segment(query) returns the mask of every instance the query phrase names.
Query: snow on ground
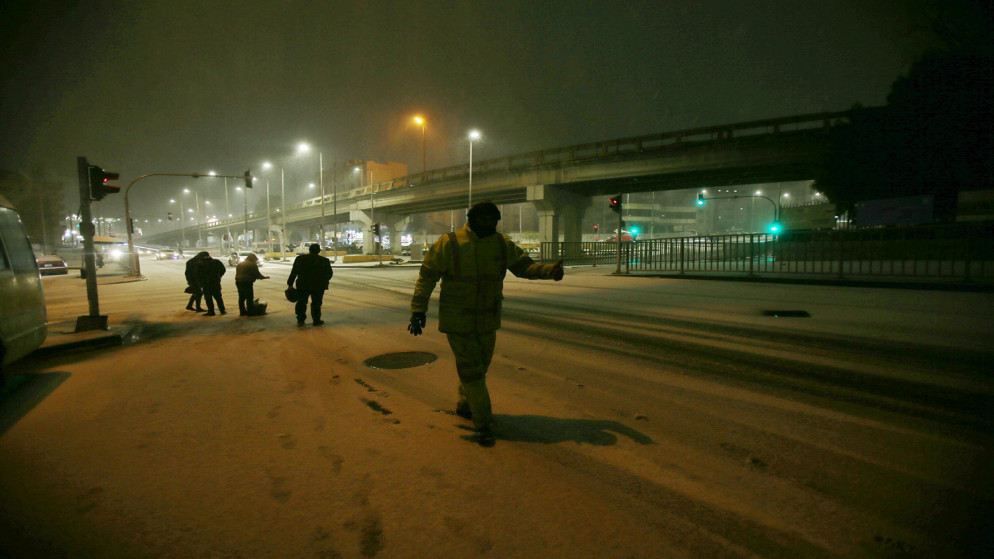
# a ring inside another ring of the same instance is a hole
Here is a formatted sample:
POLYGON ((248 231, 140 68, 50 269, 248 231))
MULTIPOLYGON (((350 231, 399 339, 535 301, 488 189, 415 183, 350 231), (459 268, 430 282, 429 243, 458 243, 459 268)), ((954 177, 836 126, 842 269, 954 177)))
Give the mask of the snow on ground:
MULTIPOLYGON (((748 284, 610 276, 607 269, 570 269, 563 283, 507 280, 505 320, 488 380, 499 425, 495 448, 476 446, 468 422, 453 415, 456 381, 451 354, 431 312, 426 335, 414 338, 405 331, 416 268, 376 270, 338 267, 326 300, 326 326, 296 328, 291 305, 281 298, 288 268, 268 264, 256 293, 270 302, 270 314, 260 318, 205 317, 183 310, 181 262, 143 262, 148 281, 100 285, 101 311, 132 334, 124 347, 25 362, 28 379, 0 402, 0 465, 0 557, 101 557, 819 557, 964 556, 990 513, 990 420, 957 405, 932 404, 922 391, 991 397, 993 384, 965 358, 946 367, 934 360, 952 348, 971 356, 989 353, 991 295, 982 294, 748 284), (439 359, 421 367, 377 371, 362 364, 372 356, 401 351, 431 351, 439 359), (765 308, 804 308, 811 319, 774 319, 760 315, 765 308)), ((87 311, 79 279, 47 278, 52 322, 61 323, 87 311)), ((226 303, 237 312, 234 285, 226 275, 226 303)))

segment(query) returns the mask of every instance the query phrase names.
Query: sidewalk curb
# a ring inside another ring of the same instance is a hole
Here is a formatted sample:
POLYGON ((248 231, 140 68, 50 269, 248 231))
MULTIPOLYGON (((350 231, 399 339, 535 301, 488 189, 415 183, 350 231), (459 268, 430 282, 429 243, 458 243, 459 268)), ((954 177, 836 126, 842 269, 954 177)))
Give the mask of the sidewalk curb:
POLYGON ((107 330, 97 330, 67 333, 59 333, 47 336, 45 340, 40 347, 30 354, 31 357, 46 356, 67 352, 78 351, 123 345, 123 329, 113 327, 107 330))

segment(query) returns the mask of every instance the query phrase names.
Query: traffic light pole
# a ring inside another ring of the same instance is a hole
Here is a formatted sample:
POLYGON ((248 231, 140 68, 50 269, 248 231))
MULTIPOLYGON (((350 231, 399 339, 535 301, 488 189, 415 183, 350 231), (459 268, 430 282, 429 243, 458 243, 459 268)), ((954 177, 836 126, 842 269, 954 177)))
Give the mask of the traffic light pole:
POLYGON ((617 250, 616 259, 616 268, 615 275, 621 275, 621 252, 623 221, 622 213, 619 207, 618 216, 618 225, 616 237, 617 250))
POLYGON ((89 307, 89 315, 78 317, 75 331, 79 332, 91 330, 107 330, 107 317, 99 315, 99 307, 97 287, 94 239, 95 230, 92 220, 90 201, 90 166, 86 157, 79 156, 77 161, 79 184, 80 208, 80 232, 83 237, 83 266, 82 270, 86 283, 87 296, 89 307))
MULTIPOLYGON (((130 213, 129 193, 131 188, 140 180, 153 176, 170 176, 200 178, 202 176, 213 178, 241 178, 245 180, 247 185, 251 184, 251 175, 247 170, 244 176, 202 175, 198 173, 183 174, 169 173, 151 173, 140 176, 129 183, 125 190, 125 194, 124 198, 125 202, 126 221, 128 233, 128 246, 130 262, 131 277, 136 277, 144 279, 141 274, 140 265, 140 260, 134 248, 133 237, 133 228, 130 213)), ((88 220, 89 205, 89 200, 87 196, 86 209, 87 215, 86 219, 88 220)), ((92 245, 90 249, 85 249, 87 253, 92 252, 92 245)), ((181 229, 184 227, 181 214, 181 229)))

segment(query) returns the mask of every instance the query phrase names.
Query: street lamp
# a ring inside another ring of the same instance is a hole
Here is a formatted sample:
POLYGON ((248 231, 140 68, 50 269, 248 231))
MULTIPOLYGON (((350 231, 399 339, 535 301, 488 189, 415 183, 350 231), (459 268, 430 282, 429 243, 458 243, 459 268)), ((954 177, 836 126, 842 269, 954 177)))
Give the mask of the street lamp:
MULTIPOLYGON (((321 250, 324 251, 325 241, 325 191, 323 181, 323 152, 319 151, 319 181, 321 196, 321 203, 320 242, 321 250)), ((310 152, 311 146, 306 142, 300 142, 297 150, 298 154, 305 154, 310 152)), ((337 218, 337 199, 336 201, 336 220, 337 218)), ((334 168, 334 162, 331 167, 334 168)))
MULTIPOLYGON (((229 243, 231 242, 230 221, 231 216, 230 211, 228 191, 227 176, 224 179, 225 205, 225 214, 226 237, 229 243)), ((208 176, 216 176, 216 171, 209 171, 208 176)), ((218 244, 222 253, 224 250, 223 242, 218 244)))
POLYGON ((472 207, 472 178, 473 166, 472 162, 473 158, 473 145, 474 141, 479 140, 481 136, 480 132, 474 129, 470 131, 468 136, 470 149, 469 165, 469 169, 468 210, 472 207))
MULTIPOLYGON (((269 179, 267 175, 266 180, 266 192, 267 214, 267 227, 266 236, 268 244, 268 253, 272 253, 271 228, 271 217, 270 200, 269 179)), ((271 163, 267 161, 262 164, 263 171, 265 172, 272 169, 271 163)))
POLYGON ((286 261, 285 248, 286 250, 286 224, 287 218, 285 204, 285 173, 283 168, 281 166, 281 208, 282 206, 281 215, 281 240, 280 244, 281 248, 281 261, 286 261))
POLYGON ((181 246, 185 246, 185 214, 183 209, 182 200, 170 199, 170 204, 178 203, 180 209, 179 216, 179 220, 181 232, 181 246))
POLYGON ((247 189, 245 189, 240 186, 236 186, 236 191, 243 191, 243 202, 244 220, 244 224, 243 235, 245 243, 245 249, 250 250, 247 231, 248 231, 247 201, 247 189))
POLYGON ((422 130, 422 173, 426 173, 426 146, 425 142, 426 120, 419 116, 414 116, 414 122, 421 126, 422 130))
MULTIPOLYGON (((193 192, 195 196, 195 207, 196 211, 194 215, 194 221, 198 226, 197 230, 198 236, 198 248, 203 246, 203 243, 201 231, 199 227, 200 221, 200 210, 199 195, 197 192, 193 192)), ((190 190, 186 188, 182 191, 186 194, 190 194, 190 190)), ((194 210, 188 210, 192 212, 194 210)))

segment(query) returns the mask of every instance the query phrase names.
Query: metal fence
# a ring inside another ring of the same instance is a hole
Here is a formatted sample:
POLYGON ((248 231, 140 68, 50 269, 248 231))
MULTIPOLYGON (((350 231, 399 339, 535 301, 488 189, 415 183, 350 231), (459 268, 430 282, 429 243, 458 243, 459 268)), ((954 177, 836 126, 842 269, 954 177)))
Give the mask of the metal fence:
MULTIPOLYGON (((941 278, 994 281, 994 223, 965 223, 949 225, 892 228, 789 232, 777 235, 759 234, 740 234, 641 240, 621 243, 621 272, 654 271, 679 272, 732 272, 752 274, 802 274, 851 278, 860 276, 941 278)), ((553 262, 561 258, 569 265, 617 266, 618 248, 615 243, 595 242, 547 243, 541 245, 542 262, 553 262)))

